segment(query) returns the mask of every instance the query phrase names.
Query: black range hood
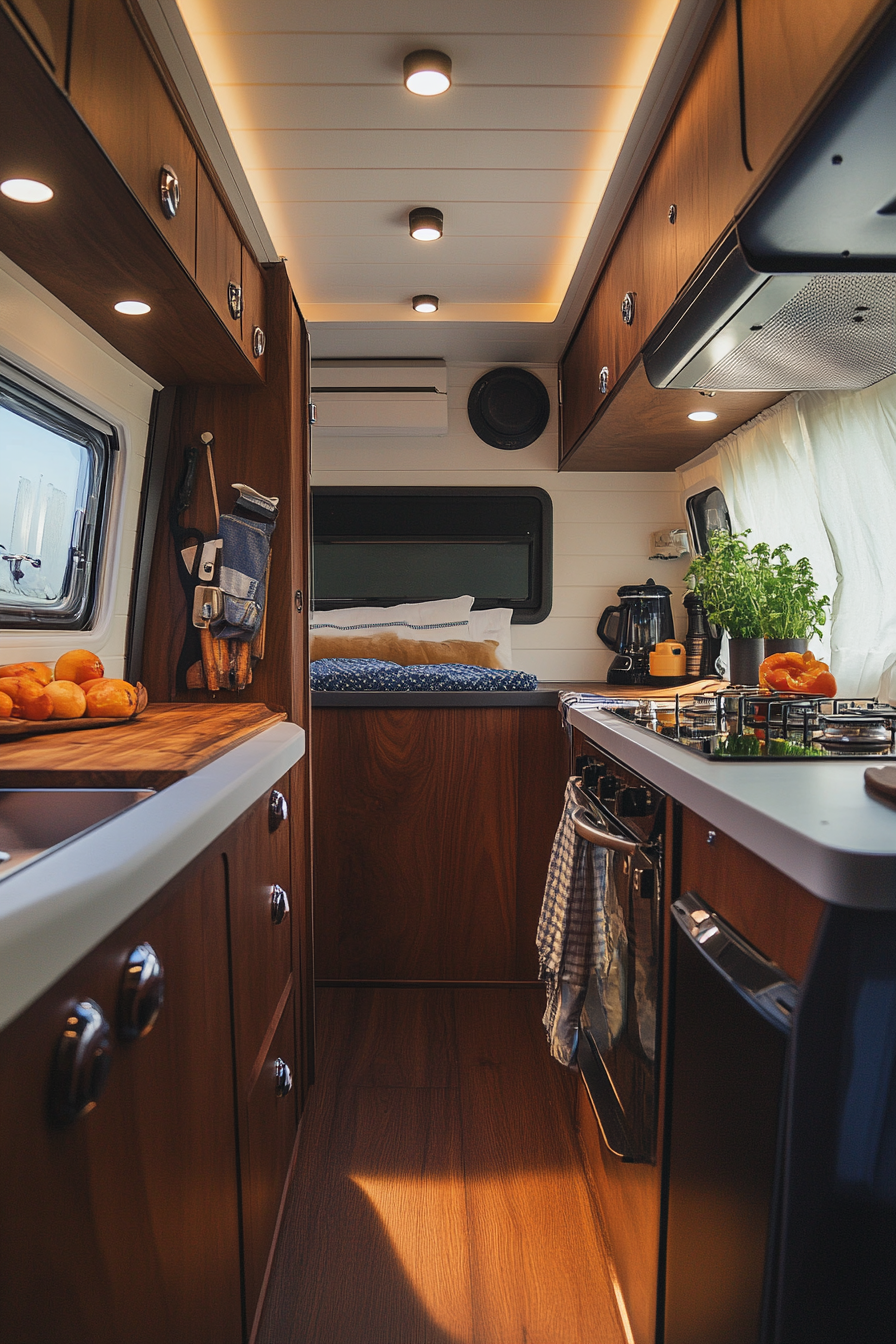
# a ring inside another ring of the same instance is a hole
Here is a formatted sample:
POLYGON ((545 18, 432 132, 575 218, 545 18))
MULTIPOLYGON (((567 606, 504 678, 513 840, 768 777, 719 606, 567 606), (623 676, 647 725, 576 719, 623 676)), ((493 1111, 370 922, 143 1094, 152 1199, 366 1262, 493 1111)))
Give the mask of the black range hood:
POLYGON ((645 348, 645 369, 652 386, 728 391, 850 390, 865 387, 896 372, 896 19, 892 19, 752 205, 742 215, 686 287, 645 348))

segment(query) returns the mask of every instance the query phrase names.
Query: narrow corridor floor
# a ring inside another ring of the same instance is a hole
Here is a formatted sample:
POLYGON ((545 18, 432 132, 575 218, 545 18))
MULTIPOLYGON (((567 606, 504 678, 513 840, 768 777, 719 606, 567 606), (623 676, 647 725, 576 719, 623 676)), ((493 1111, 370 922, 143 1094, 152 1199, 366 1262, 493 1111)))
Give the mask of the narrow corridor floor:
POLYGON ((570 1081, 549 1058, 541 1024, 542 992, 524 987, 502 989, 324 989, 318 992, 318 1076, 307 1105, 297 1162, 256 1344, 626 1344, 573 1128, 570 1081))

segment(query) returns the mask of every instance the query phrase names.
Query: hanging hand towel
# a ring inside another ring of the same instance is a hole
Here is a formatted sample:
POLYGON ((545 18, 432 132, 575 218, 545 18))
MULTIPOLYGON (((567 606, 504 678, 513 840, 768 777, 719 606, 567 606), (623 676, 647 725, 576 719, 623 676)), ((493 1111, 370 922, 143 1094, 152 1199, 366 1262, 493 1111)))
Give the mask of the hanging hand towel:
MULTIPOLYGON (((582 839, 575 831, 572 815, 579 802, 575 793, 576 780, 570 779, 566 789, 563 815, 554 840, 536 941, 539 955, 539 978, 547 984, 547 1006, 543 1020, 552 1056, 567 1067, 574 1070, 580 1015, 591 972, 597 966, 607 1010, 606 993, 612 980, 613 950, 609 943, 617 941, 607 936, 619 921, 607 917, 616 912, 612 892, 612 868, 609 852, 582 839)), ((622 1024, 614 1022, 620 1012, 607 1011, 619 1031, 622 1024)), ((615 1007, 624 1012, 624 1000, 615 1007)))

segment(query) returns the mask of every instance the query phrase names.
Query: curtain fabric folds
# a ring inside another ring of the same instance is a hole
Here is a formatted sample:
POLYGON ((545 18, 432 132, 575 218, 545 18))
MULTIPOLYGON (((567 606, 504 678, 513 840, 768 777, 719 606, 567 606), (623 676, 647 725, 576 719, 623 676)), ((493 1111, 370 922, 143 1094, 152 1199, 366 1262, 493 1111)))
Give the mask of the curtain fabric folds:
POLYGON ((809 641, 814 651, 829 660, 842 694, 858 696, 896 696, 896 380, 896 376, 856 393, 795 393, 716 444, 723 489, 736 532, 749 527, 752 542, 790 543, 794 559, 808 555, 821 591, 833 599, 831 618, 821 640, 809 641))

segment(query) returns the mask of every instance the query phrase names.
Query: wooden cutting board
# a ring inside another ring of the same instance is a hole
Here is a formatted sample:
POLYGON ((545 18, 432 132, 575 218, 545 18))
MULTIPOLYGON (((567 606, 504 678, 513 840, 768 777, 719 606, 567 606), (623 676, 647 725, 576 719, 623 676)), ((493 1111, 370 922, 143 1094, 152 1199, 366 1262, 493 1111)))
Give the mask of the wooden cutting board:
POLYGON ((239 704, 150 704, 137 719, 117 723, 105 730, 85 727, 81 730, 0 743, 0 788, 47 788, 136 787, 163 788, 203 767, 235 746, 287 717, 285 712, 256 703, 239 704))

